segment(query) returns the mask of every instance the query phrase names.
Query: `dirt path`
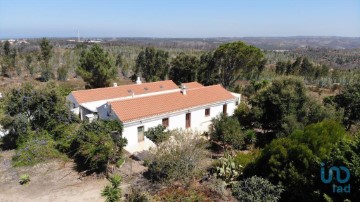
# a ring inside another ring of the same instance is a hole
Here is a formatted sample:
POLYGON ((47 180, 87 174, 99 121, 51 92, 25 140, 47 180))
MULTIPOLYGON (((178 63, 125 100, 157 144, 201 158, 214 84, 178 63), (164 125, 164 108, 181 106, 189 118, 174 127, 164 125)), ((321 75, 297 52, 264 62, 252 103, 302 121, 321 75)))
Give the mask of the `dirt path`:
MULTIPOLYGON (((5 151, 0 153, 0 202, 25 202, 29 201, 44 202, 60 202, 74 201, 79 202, 84 201, 89 202, 104 201, 104 198, 100 194, 101 191, 108 182, 105 178, 97 179, 91 176, 85 178, 81 178, 78 172, 73 169, 74 163, 70 161, 68 162, 64 162, 60 160, 53 160, 46 163, 38 164, 32 167, 25 167, 13 168, 11 165, 11 158, 14 154, 14 151, 5 151), (27 185, 20 185, 18 181, 21 174, 29 174, 31 182, 27 185)), ((115 171, 124 177, 121 186, 122 191, 125 195, 132 185, 143 187, 150 187, 151 184, 144 178, 142 174, 147 168, 141 165, 141 162, 128 159, 128 160, 119 170, 115 171)))
POLYGON ((101 189, 108 183, 106 179, 94 179, 88 178, 80 181, 79 175, 73 168, 74 164, 71 162, 64 162, 57 160, 42 164, 39 164, 33 167, 11 168, 11 157, 14 152, 12 151, 0 152, 0 202, 35 201, 105 201, 100 195, 101 189), (28 185, 19 185, 18 181, 20 174, 29 174, 31 181, 28 185))

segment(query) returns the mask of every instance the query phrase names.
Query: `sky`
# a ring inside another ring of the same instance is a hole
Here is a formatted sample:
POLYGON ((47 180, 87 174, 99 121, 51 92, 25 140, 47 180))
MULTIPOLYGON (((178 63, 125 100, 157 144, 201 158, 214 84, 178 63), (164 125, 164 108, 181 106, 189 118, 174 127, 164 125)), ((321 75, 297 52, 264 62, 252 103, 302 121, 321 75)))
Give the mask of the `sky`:
POLYGON ((26 38, 49 37, 76 37, 79 30, 80 37, 149 37, 190 38, 223 37, 265 37, 288 36, 335 36, 360 37, 360 0, 166 0, 45 0, 0 0, 0 38, 26 38))

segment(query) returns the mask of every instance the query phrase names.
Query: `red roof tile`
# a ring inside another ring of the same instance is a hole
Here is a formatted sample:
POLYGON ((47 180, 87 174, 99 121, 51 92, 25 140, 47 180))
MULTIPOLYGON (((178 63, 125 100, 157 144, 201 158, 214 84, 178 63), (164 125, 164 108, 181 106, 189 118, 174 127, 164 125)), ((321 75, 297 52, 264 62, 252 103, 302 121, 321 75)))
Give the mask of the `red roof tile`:
POLYGON ((121 121, 126 122, 138 119, 167 113, 181 110, 214 103, 228 100, 236 98, 234 96, 220 85, 214 85, 201 88, 188 89, 186 95, 184 95, 180 92, 170 93, 164 94, 145 97, 136 98, 132 99, 110 102, 112 109, 121 121))
POLYGON ((204 87, 203 85, 197 82, 189 82, 187 83, 183 83, 183 85, 185 85, 187 89, 199 88, 204 87))
POLYGON ((100 88, 84 90, 74 91, 71 93, 79 104, 89 102, 96 101, 113 99, 130 96, 131 96, 133 91, 135 95, 151 93, 169 90, 178 89, 180 88, 171 80, 165 80, 167 81, 162 81, 147 83, 138 84, 124 85, 113 87, 100 88))

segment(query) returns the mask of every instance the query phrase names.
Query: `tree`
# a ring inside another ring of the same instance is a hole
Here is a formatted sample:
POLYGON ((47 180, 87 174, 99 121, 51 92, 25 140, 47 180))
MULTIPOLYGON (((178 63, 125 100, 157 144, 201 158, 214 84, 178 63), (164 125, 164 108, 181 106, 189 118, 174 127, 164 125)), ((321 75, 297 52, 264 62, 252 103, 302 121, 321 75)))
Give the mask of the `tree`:
POLYGON ((4 128, 9 131, 5 139, 12 141, 6 143, 9 148, 15 148, 16 144, 26 140, 29 131, 36 130, 44 130, 51 131, 59 124, 69 124, 77 121, 76 117, 70 112, 66 106, 65 98, 60 93, 60 87, 53 83, 50 83, 42 87, 35 87, 29 83, 25 83, 20 87, 14 88, 8 91, 3 102, 4 106, 4 116, 0 121, 4 128))
POLYGON ((68 68, 64 66, 60 67, 57 69, 57 77, 59 81, 66 81, 67 79, 68 72, 68 68))
POLYGON ((278 61, 276 64, 276 71, 275 69, 276 74, 283 75, 286 71, 286 67, 287 63, 283 61, 278 61))
POLYGON ((53 76, 52 68, 49 66, 49 62, 52 56, 52 50, 53 46, 50 43, 46 38, 43 38, 40 43, 41 57, 42 62, 43 60, 44 66, 41 72, 41 76, 44 81, 49 81, 53 76))
POLYGON ((219 72, 217 76, 218 81, 225 87, 228 88, 233 87, 234 83, 240 78, 242 72, 245 74, 247 78, 258 78, 265 65, 266 61, 263 54, 260 49, 253 46, 249 46, 242 42, 234 42, 232 43, 224 44, 218 47, 215 51, 213 57, 216 72, 219 72))
POLYGON ((122 137, 122 130, 123 128, 122 123, 117 120, 107 121, 97 120, 90 123, 86 123, 81 126, 77 133, 77 137, 73 144, 76 151, 75 153, 75 157, 77 165, 80 170, 86 169, 90 169, 90 171, 102 172, 106 170, 108 163, 114 163, 121 158, 122 153, 122 149, 127 143, 126 139, 122 137))
POLYGON ((109 57, 109 54, 103 50, 100 45, 96 44, 88 51, 82 51, 80 58, 80 65, 76 71, 83 79, 86 83, 86 88, 95 88, 106 87, 110 85, 110 80, 116 76, 117 72, 116 68, 112 63, 109 57))
POLYGON ((168 52, 161 50, 156 49, 152 47, 148 47, 144 49, 146 50, 142 50, 139 54, 136 60, 136 67, 135 72, 137 75, 141 75, 147 82, 151 82, 166 79, 167 76, 169 71, 169 67, 168 60, 169 56, 168 52))
POLYGON ((3 76, 7 76, 9 77, 11 76, 10 71, 14 69, 15 67, 16 60, 16 56, 17 54, 15 49, 12 50, 11 47, 11 45, 9 41, 7 41, 4 43, 3 52, 4 50, 4 55, 2 63, 2 67, 1 71, 3 76))
POLYGON ((241 181, 240 181, 236 183, 232 186, 232 193, 234 197, 240 201, 247 202, 275 202, 280 200, 280 196, 281 194, 284 190, 282 186, 280 185, 275 185, 270 182, 266 179, 260 177, 254 176, 241 181))
POLYGON ((212 123, 210 127, 210 136, 213 141, 218 141, 222 142, 223 146, 230 145, 234 148, 236 149, 240 149, 244 146, 245 142, 244 138, 246 138, 241 130, 241 127, 239 123, 235 118, 227 116, 223 114, 219 116, 212 120, 212 123))
POLYGON ((5 56, 9 56, 11 53, 11 45, 9 41, 7 39, 4 44, 4 45, 3 49, 4 53, 5 56))
POLYGON ((29 72, 30 75, 33 76, 35 72, 34 71, 34 66, 32 64, 33 59, 31 55, 29 53, 27 56, 26 54, 25 61, 25 67, 29 72))
POLYGON ((307 95, 303 82, 298 79, 288 77, 273 80, 271 84, 261 89, 254 95, 250 97, 249 104, 251 107, 250 116, 252 120, 254 120, 253 124, 258 127, 262 128, 266 132, 271 132, 280 136, 287 135, 296 129, 303 129, 304 126, 309 124, 319 122, 326 118, 332 118, 336 119, 337 113, 334 112, 335 109, 326 107, 311 100, 307 95))
POLYGON ((353 83, 355 84, 347 85, 345 88, 340 94, 336 95, 333 101, 334 101, 335 106, 339 109, 344 109, 344 117, 343 122, 346 128, 346 131, 350 129, 352 125, 360 121, 360 83, 353 83))
POLYGON ((195 56, 191 56, 186 54, 182 52, 176 57, 171 61, 171 67, 169 76, 175 83, 180 84, 182 83, 196 81, 197 77, 197 71, 199 64, 199 60, 195 56))
POLYGON ((197 76, 197 80, 201 83, 205 85, 212 85, 217 83, 217 73, 219 72, 216 72, 215 67, 213 56, 213 52, 205 52, 207 53, 203 53, 200 57, 199 66, 197 76))
POLYGON ((286 138, 281 138, 273 140, 269 145, 264 148, 260 155, 256 160, 254 164, 251 164, 244 169, 245 176, 250 176, 257 175, 269 179, 272 183, 279 184, 279 183, 283 184, 286 189, 282 196, 285 201, 316 201, 320 199, 317 192, 321 190, 321 184, 319 184, 320 162, 325 161, 332 151, 336 147, 337 143, 344 139, 345 132, 341 125, 333 121, 324 121, 319 123, 308 125, 303 131, 296 131, 286 138))

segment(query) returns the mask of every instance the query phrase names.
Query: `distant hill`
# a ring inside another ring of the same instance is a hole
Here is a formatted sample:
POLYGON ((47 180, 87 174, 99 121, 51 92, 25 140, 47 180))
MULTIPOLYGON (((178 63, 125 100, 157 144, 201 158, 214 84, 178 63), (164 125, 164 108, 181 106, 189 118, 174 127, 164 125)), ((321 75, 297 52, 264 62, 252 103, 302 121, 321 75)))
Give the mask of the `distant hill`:
POLYGON ((126 38, 104 39, 104 43, 116 43, 132 45, 149 46, 153 46, 163 48, 170 48, 193 49, 209 50, 215 48, 221 44, 234 41, 243 41, 247 43, 258 47, 267 50, 290 50, 302 48, 320 48, 343 49, 356 49, 360 48, 360 37, 235 37, 233 38, 164 38, 126 38))

